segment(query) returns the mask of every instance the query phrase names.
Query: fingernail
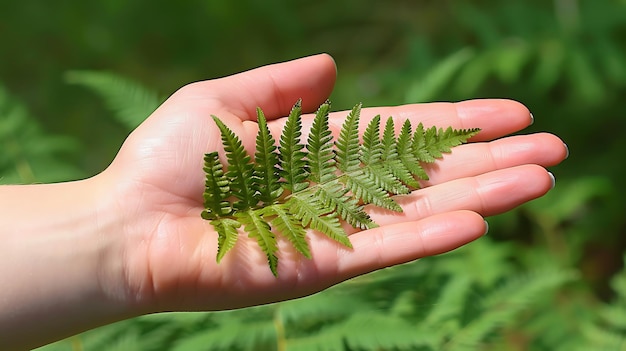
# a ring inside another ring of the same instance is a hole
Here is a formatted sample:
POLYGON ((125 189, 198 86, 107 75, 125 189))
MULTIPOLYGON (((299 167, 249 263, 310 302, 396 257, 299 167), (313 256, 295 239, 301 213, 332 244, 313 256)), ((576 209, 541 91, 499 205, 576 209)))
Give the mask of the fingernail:
POLYGON ((485 220, 484 219, 485 227, 485 231, 483 235, 483 236, 486 235, 489 231, 489 223, 485 220))
POLYGON ((530 122, 529 126, 530 125, 534 124, 534 116, 531 112, 530 115, 530 122))
POLYGON ((567 159, 569 156, 569 149, 567 145, 568 144, 563 143, 564 147, 565 147, 566 153, 565 159, 567 159))
POLYGON ((551 183, 551 188, 552 190, 555 186, 556 179, 555 178, 554 174, 550 172, 548 172, 549 177, 550 176, 552 184, 551 183))

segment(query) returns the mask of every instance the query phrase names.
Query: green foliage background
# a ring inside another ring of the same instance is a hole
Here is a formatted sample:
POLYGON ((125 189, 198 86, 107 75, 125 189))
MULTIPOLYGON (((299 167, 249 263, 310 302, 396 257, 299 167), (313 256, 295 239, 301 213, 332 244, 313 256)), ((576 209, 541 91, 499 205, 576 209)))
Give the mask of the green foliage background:
POLYGON ((364 3, 356 0, 282 1, 119 1, 85 2, 65 0, 52 2, 3 1, 0 6, 0 184, 59 181, 94 175, 109 164, 127 133, 164 97, 188 82, 222 76, 258 66, 320 52, 332 53, 339 67, 338 83, 332 97, 334 109, 348 109, 361 100, 366 106, 487 97, 514 98, 526 104, 535 116, 535 124, 523 132, 548 131, 563 137, 570 149, 570 159, 553 169, 558 185, 547 196, 510 213, 490 219, 490 235, 455 252, 357 278, 309 298, 267 306, 222 313, 166 314, 142 317, 107 326, 43 348, 49 350, 585 350, 626 350, 626 274, 623 270, 626 241, 626 218, 623 214, 626 139, 622 135, 626 125, 622 104, 626 91, 626 0, 398 1, 364 3), (118 101, 119 92, 132 100, 118 101))

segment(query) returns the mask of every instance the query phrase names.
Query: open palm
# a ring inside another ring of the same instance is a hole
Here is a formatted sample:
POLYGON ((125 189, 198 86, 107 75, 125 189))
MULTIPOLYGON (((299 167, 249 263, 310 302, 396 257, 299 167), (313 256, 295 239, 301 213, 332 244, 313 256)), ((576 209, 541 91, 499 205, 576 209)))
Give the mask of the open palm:
MULTIPOLYGON (((274 277, 267 266, 266 257, 255 241, 242 234, 236 246, 220 263, 216 263, 217 235, 210 223, 200 217, 204 184, 203 155, 209 151, 222 150, 220 133, 210 115, 219 116, 244 142, 249 151, 253 151, 257 129, 255 108, 260 106, 268 118, 271 131, 279 136, 285 117, 295 101, 302 98, 304 111, 312 111, 328 97, 334 84, 336 71, 333 60, 325 54, 265 67, 225 78, 190 84, 174 94, 128 138, 112 165, 100 177, 117 186, 108 196, 115 198, 117 208, 123 216, 124 253, 122 258, 127 294, 135 297, 149 312, 171 310, 217 310, 271 302, 310 294, 351 277, 377 269, 448 251, 480 237, 487 229, 482 217, 504 212, 544 194, 552 187, 553 178, 543 167, 557 164, 567 156, 567 149, 557 137, 545 133, 496 139, 528 126, 532 120, 528 110, 521 104, 506 100, 477 100, 458 103, 438 103, 362 109, 362 119, 366 120, 377 114, 443 127, 468 128, 478 127, 483 130, 468 144, 461 146, 427 169, 430 177, 424 188, 397 199, 405 211, 401 215, 368 207, 368 212, 381 227, 352 233, 351 238, 354 248, 350 250, 313 231, 309 236, 312 259, 306 259, 295 251, 286 240, 279 239, 279 277, 274 277)), ((331 128, 339 129, 347 112, 331 114, 331 128)), ((310 119, 304 118, 304 129, 310 126, 310 119)))

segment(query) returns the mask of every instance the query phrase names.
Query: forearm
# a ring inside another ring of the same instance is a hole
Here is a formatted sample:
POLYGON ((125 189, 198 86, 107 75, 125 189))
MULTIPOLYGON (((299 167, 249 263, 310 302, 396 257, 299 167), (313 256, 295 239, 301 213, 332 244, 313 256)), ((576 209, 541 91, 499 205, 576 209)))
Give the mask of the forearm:
POLYGON ((112 282, 121 280, 114 275, 121 274, 120 260, 113 259, 118 251, 115 229, 119 224, 112 213, 103 209, 104 204, 98 203, 92 179, 58 184, 0 187, 0 349, 7 350, 31 348, 106 323, 123 318, 128 313, 122 294, 112 282))

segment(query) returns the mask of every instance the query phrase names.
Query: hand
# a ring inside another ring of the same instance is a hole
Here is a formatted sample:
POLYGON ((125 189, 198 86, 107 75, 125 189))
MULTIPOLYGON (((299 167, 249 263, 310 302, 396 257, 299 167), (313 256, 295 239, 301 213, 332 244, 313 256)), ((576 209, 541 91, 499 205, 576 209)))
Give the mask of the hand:
MULTIPOLYGON (((217 115, 243 140, 251 154, 254 150, 256 106, 263 109, 276 136, 280 134, 284 118, 296 100, 302 98, 304 111, 311 112, 329 96, 335 80, 336 71, 333 60, 325 54, 265 67, 225 78, 191 84, 175 93, 129 137, 111 166, 96 179, 108 197, 117 201, 114 210, 123 217, 123 253, 116 258, 124 260, 120 289, 146 312, 174 310, 219 310, 272 302, 310 294, 357 275, 381 268, 452 250, 485 234, 486 225, 482 217, 501 213, 546 193, 555 181, 543 167, 555 165, 566 157, 567 148, 557 137, 544 133, 495 139, 522 129, 533 121, 529 111, 518 102, 503 100, 479 100, 456 103, 439 103, 363 109, 362 125, 376 114, 410 120, 414 124, 461 128, 479 127, 483 130, 468 144, 460 146, 427 169, 430 177, 426 187, 399 199, 404 211, 401 215, 372 208, 367 209, 380 227, 353 233, 351 239, 355 249, 349 250, 316 233, 309 233, 312 259, 303 258, 284 240, 279 240, 280 253, 278 277, 274 277, 267 266, 266 258, 255 242, 242 233, 235 248, 227 254, 220 264, 216 264, 217 235, 208 221, 201 219, 204 174, 202 170, 204 152, 222 150, 219 131, 210 116, 217 115)), ((331 125, 339 129, 347 112, 331 113, 331 125)))
MULTIPOLYGON (((559 138, 546 133, 499 138, 524 128, 533 121, 528 110, 518 102, 503 100, 482 100, 362 109, 362 127, 376 114, 410 120, 414 126, 421 122, 428 126, 483 129, 469 144, 458 146, 427 169, 430 179, 421 190, 397 198, 405 212, 398 214, 367 206, 367 210, 380 227, 351 233, 352 251, 317 233, 309 233, 312 260, 300 256, 284 239, 279 241, 278 278, 273 276, 258 245, 244 234, 220 264, 216 264, 217 236, 211 224, 200 217, 204 187, 203 154, 222 149, 220 134, 210 115, 219 116, 245 143, 251 154, 257 129, 255 121, 257 106, 262 108, 276 137, 280 134, 284 120, 294 102, 302 97, 304 110, 312 112, 331 94, 336 74, 333 60, 325 54, 265 67, 225 78, 190 84, 174 94, 129 136, 111 166, 93 178, 66 183, 0 187, 0 240, 3 249, 0 258, 0 349, 29 349, 97 326, 146 313, 179 310, 220 310, 272 302, 307 295, 362 273, 451 250, 481 236, 487 229, 482 217, 502 213, 546 193, 555 181, 545 168, 560 163, 567 155, 567 148, 559 138)), ((338 130, 348 112, 331 113, 331 126, 338 130)), ((310 115, 304 118, 305 130, 311 123, 310 115)))

